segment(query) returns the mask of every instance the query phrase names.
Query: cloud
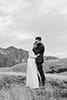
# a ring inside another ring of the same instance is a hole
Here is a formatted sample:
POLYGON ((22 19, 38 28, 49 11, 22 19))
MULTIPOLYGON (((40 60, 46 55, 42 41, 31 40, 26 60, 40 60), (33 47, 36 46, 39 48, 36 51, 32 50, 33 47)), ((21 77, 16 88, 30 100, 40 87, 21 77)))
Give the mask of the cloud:
POLYGON ((5 31, 7 31, 12 24, 13 26, 13 22, 11 16, 0 16, 0 32, 5 31))
POLYGON ((17 40, 21 40, 19 41, 24 40, 29 40, 34 38, 35 35, 36 37, 36 33, 30 32, 32 33, 28 32, 30 33, 23 31, 19 32, 21 31, 17 32, 15 32, 14 35, 16 35, 17 40))
POLYGON ((47 53, 46 51, 46 56, 55 56, 61 58, 67 58, 67 52, 65 51, 60 51, 53 53, 54 52, 49 52, 47 53))
POLYGON ((42 1, 39 6, 40 10, 39 8, 40 13, 44 15, 52 13, 55 14, 59 14, 63 15, 67 14, 67 0, 42 0, 42 1))
POLYGON ((57 39, 58 39, 58 43, 59 42, 62 44, 67 44, 67 33, 66 32, 64 33, 60 35, 59 35, 57 39))
POLYGON ((54 10, 57 4, 56 0, 42 0, 41 4, 40 5, 40 10, 41 14, 47 14, 53 11, 53 8, 54 10))
POLYGON ((0 34, 0 46, 6 48, 4 47, 15 46, 19 48, 22 48, 28 50, 30 50, 32 47, 32 45, 34 41, 34 39, 36 35, 36 33, 32 33, 32 34, 27 32, 27 33, 23 31, 24 32, 19 31, 17 32, 12 32, 14 33, 8 32, 10 33, 6 32, 2 32, 2 34, 0 34))
POLYGON ((0 5, 1 3, 0 7, 0 11, 1 10, 7 13, 10 13, 15 11, 19 8, 24 8, 30 5, 29 4, 29 3, 24 2, 24 0, 9 0, 3 1, 5 0, 0 0, 0 5))
MULTIPOLYGON (((0 38, 5 41, 6 40, 13 41, 23 41, 34 40, 35 36, 37 36, 37 33, 30 32, 32 33, 28 32, 30 33, 23 31, 17 31, 13 32, 4 32, 0 33, 0 38)), ((7 41, 7 42, 8 42, 9 41, 7 41)))
POLYGON ((53 13, 54 14, 63 14, 61 15, 67 14, 67 1, 65 0, 41 0, 43 1, 37 0, 9 0, 3 1, 5 0, 0 0, 0 5, 1 3, 0 8, 0 12, 5 13, 3 14, 7 13, 5 14, 10 14, 11 16, 20 14, 21 15, 25 17, 30 21, 32 18, 33 20, 36 19, 38 17, 43 16, 47 14, 53 13))
MULTIPOLYGON (((44 42, 46 41, 47 48, 47 52, 53 54, 51 53, 55 54, 57 52, 59 52, 60 54, 64 52, 67 53, 63 50, 63 46, 66 51, 66 47, 67 39, 66 41, 67 34, 66 36, 67 28, 67 0, 5 0, 0 0, 0 45, 5 46, 10 45, 14 45, 22 47, 29 48, 31 44, 32 43, 35 36, 39 35, 43 37, 44 38, 44 42), (63 35, 64 34, 66 35, 63 35)), ((56 54, 58 55, 59 55, 58 53, 56 54)))
POLYGON ((5 0, 7 1, 0 0, 0 5, 1 3, 0 9, 1 15, 5 16, 6 15, 10 16, 13 22, 13 26, 12 26, 13 28, 11 29, 14 29, 14 27, 19 30, 22 30, 20 29, 25 30, 25 29, 27 30, 31 30, 33 26, 33 24, 31 27, 31 23, 32 24, 36 23, 37 26, 37 19, 38 21, 43 20, 43 22, 45 18, 46 17, 44 16, 49 14, 50 17, 50 13, 53 14, 57 14, 55 15, 61 14, 65 14, 67 12, 66 8, 67 10, 67 1, 65 0, 57 0, 59 1, 55 0, 41 0, 43 1, 37 0, 18 0, 20 1, 16 0, 10 0, 12 1, 8 0, 5 0))

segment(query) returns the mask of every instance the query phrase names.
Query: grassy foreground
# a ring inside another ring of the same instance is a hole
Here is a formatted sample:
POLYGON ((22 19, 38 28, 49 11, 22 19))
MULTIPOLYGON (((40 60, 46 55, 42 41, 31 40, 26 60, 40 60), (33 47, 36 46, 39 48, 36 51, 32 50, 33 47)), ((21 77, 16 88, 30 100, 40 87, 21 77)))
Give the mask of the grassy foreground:
POLYGON ((67 100, 67 83, 66 81, 62 81, 55 79, 57 80, 52 79, 52 78, 48 80, 46 80, 45 89, 37 89, 33 90, 35 89, 26 88, 25 83, 26 78, 21 76, 11 76, 13 75, 9 76, 5 75, 6 76, 0 76, 0 100, 67 100))

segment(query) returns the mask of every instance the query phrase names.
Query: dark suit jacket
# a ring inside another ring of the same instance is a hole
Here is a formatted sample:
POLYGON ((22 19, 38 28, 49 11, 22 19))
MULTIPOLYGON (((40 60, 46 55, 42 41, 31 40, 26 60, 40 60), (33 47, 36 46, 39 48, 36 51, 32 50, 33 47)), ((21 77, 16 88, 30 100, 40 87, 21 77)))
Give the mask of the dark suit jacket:
POLYGON ((37 44, 37 47, 35 47, 33 48, 33 51, 35 55, 38 55, 36 59, 36 62, 37 64, 42 64, 44 62, 44 58, 43 58, 44 50, 45 50, 44 45, 42 43, 37 44), (38 54, 39 54, 39 55, 38 54))

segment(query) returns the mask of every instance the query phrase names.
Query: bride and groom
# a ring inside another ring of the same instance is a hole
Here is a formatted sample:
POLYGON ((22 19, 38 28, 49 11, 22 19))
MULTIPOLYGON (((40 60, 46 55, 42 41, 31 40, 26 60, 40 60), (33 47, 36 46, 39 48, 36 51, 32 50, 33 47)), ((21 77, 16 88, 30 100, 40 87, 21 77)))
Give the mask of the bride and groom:
POLYGON ((41 43, 42 39, 41 37, 37 37, 36 36, 35 41, 33 44, 33 49, 32 50, 33 54, 31 55, 29 54, 28 62, 27 65, 27 69, 26 82, 26 86, 32 88, 39 88, 40 86, 44 86, 45 84, 45 77, 43 69, 44 56, 43 58, 44 52, 44 46, 42 42, 41 43))

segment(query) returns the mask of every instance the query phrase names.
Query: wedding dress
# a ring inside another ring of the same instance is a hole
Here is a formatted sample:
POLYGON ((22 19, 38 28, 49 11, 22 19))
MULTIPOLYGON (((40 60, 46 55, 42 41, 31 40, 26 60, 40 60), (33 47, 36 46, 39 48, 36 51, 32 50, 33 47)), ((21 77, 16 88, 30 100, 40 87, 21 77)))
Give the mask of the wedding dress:
POLYGON ((37 70, 37 66, 36 65, 34 55, 33 57, 29 56, 27 66, 26 81, 26 86, 32 88, 39 88, 39 83, 37 73, 38 73, 37 70))

